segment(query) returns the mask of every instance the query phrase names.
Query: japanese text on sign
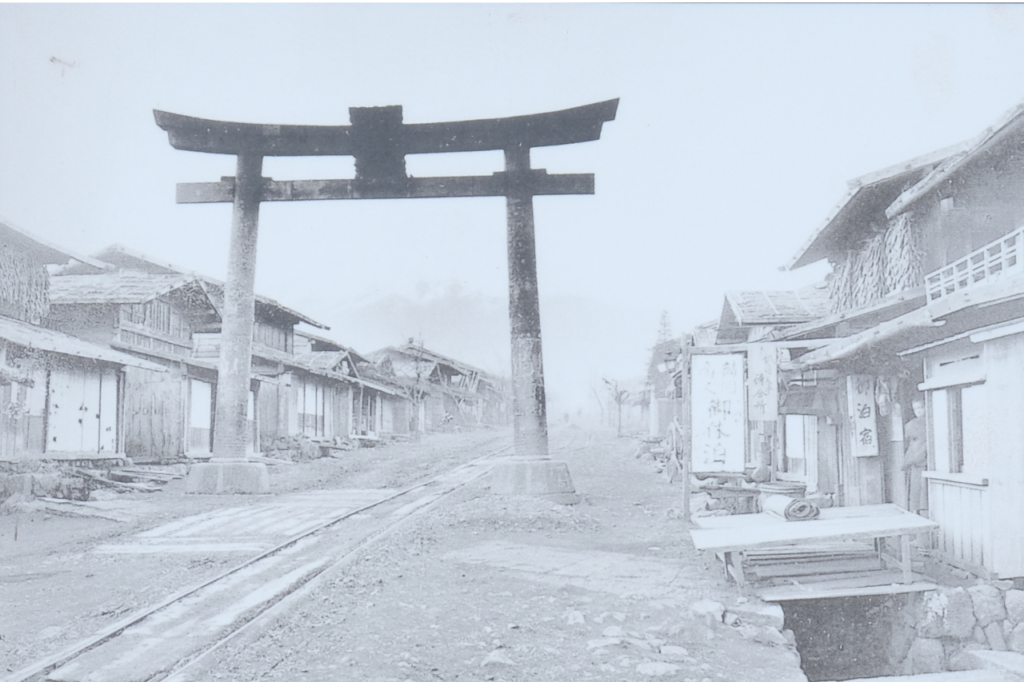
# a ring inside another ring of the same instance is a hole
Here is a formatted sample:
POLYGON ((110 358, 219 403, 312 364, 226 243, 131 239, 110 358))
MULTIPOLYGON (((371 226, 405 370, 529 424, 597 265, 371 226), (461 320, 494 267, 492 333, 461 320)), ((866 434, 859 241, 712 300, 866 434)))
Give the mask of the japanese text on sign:
POLYGON ((848 377, 847 386, 848 404, 851 427, 852 452, 855 457, 870 457, 879 455, 875 399, 875 381, 873 376, 867 375, 853 375, 848 377))
POLYGON ((742 472, 745 460, 745 445, 746 441, 744 373, 743 356, 738 354, 695 355, 692 359, 692 423, 692 471, 697 472, 742 472))
POLYGON ((753 421, 774 421, 778 416, 778 382, 777 378, 778 352, 774 346, 760 344, 750 346, 747 355, 747 365, 748 379, 747 383, 748 411, 748 418, 753 421))

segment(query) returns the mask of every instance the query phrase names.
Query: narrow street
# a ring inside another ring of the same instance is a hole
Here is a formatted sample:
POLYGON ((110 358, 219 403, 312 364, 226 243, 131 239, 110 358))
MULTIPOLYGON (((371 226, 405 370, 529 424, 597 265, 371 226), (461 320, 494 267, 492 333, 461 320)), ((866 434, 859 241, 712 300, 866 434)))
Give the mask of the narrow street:
MULTIPOLYGON (((45 679, 152 679, 197 680, 213 679, 492 680, 569 679, 802 680, 797 658, 767 612, 760 615, 693 550, 678 511, 680 491, 636 457, 633 440, 566 427, 552 434, 553 456, 568 462, 581 503, 571 507, 532 498, 503 498, 489 492, 485 476, 414 514, 347 560, 329 568, 201 658, 173 668, 150 660, 126 673, 123 667, 104 672, 96 662, 58 670, 45 679), (750 614, 724 626, 718 609, 750 614)), ((3 517, 3 600, 14 607, 3 625, 3 664, 10 672, 64 649, 108 626, 266 551, 268 546, 346 508, 354 508, 504 446, 508 433, 483 431, 463 434, 439 434, 422 440, 271 469, 271 496, 185 496, 176 480, 157 493, 90 505, 98 509, 129 501, 135 518, 123 522, 31 512, 3 517), (90 592, 88 576, 106 576, 103 589, 90 592), (19 523, 18 541, 13 540, 13 522, 19 523)), ((163 658, 190 661, 188 641, 204 638, 206 647, 219 637, 216 623, 230 619, 215 610, 178 613, 175 628, 188 635, 157 651, 163 658)), ((143 651, 138 644, 157 632, 142 630, 128 651, 143 651)), ((322 560, 338 555, 321 537, 322 560)), ((91 655, 108 662, 100 648, 91 655)))

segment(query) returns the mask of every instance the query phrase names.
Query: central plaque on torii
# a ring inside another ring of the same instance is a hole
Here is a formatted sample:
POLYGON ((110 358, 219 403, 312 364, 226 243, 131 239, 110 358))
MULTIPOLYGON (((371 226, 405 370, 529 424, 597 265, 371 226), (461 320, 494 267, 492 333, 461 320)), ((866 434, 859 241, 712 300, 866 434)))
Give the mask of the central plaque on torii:
POLYGON ((177 203, 233 202, 232 233, 225 295, 213 454, 210 464, 194 468, 188 486, 192 492, 257 492, 267 489, 267 477, 246 460, 245 444, 254 308, 254 286, 259 204, 265 201, 333 200, 505 196, 507 203, 508 248, 515 461, 495 471, 492 487, 505 492, 569 494, 574 492, 566 466, 549 461, 534 231, 533 196, 594 194, 593 174, 552 174, 530 167, 530 148, 598 140, 604 123, 615 119, 617 99, 560 111, 495 119, 405 125, 400 106, 350 108, 349 126, 268 125, 207 120, 155 110, 156 125, 168 132, 171 146, 181 150, 237 156, 236 175, 214 182, 177 184, 177 203), (484 151, 503 150, 506 170, 487 176, 409 177, 404 164, 408 154, 484 151), (262 176, 262 161, 267 156, 353 156, 356 176, 352 179, 278 181, 262 176))

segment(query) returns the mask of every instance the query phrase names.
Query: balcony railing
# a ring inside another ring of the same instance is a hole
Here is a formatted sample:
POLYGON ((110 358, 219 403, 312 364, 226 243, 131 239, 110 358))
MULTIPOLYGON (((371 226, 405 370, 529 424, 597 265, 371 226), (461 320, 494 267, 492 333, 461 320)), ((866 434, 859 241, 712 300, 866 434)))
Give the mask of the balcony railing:
POLYGON ((964 289, 981 286, 1024 271, 1024 265, 1021 258, 1021 244, 1024 239, 1024 228, 1019 228, 1013 232, 998 239, 958 260, 927 275, 925 281, 928 302, 932 303, 964 289))

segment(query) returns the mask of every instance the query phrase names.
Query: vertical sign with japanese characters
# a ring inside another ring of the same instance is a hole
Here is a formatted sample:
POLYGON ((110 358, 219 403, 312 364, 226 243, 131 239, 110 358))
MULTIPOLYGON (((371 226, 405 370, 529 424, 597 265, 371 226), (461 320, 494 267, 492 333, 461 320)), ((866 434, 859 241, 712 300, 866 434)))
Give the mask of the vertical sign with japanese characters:
POLYGON ((851 426, 852 454, 856 457, 871 457, 879 454, 875 406, 875 381, 873 376, 867 375, 852 375, 847 377, 847 384, 848 406, 851 426))
POLYGON ((747 354, 747 374, 748 418, 752 421, 775 421, 778 416, 778 388, 777 379, 778 353, 775 347, 764 344, 750 345, 747 354))
POLYGON ((697 472, 742 472, 744 467, 746 438, 744 368, 743 354, 716 354, 712 355, 696 355, 692 356, 691 375, 692 397, 692 471, 697 472))

